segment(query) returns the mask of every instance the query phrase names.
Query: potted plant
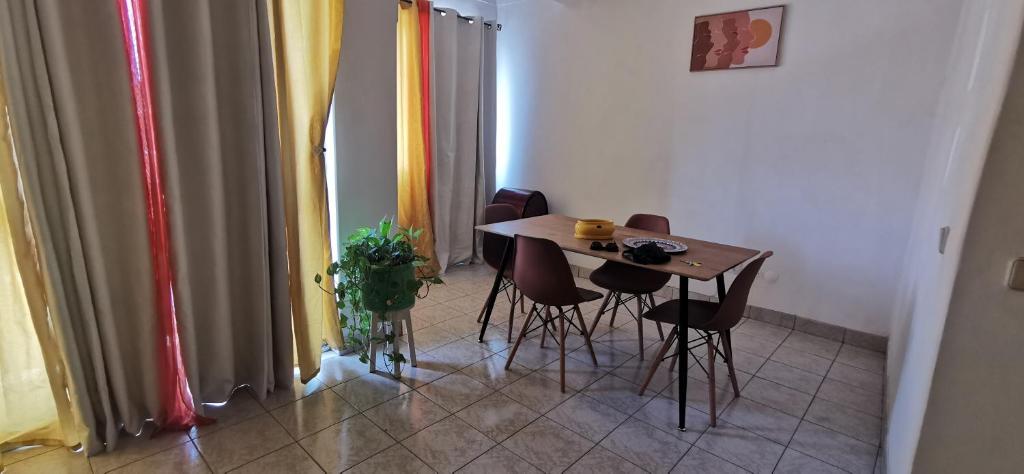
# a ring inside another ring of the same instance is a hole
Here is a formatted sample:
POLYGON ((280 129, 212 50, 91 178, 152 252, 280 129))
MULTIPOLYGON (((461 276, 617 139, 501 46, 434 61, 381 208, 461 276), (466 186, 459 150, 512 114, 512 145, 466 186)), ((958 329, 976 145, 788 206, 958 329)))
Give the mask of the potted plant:
MULTIPOLYGON (((385 365, 396 364, 396 370, 406 359, 395 343, 395 328, 390 316, 393 312, 412 308, 417 297, 426 297, 427 291, 420 295, 420 290, 432 284, 442 284, 442 280, 434 275, 426 275, 424 271, 429 258, 415 253, 415 243, 421 235, 422 230, 401 228, 395 225, 392 218, 383 218, 376 228, 360 228, 349 236, 338 261, 330 264, 325 273, 334 277, 335 285, 333 289, 321 288, 335 297, 340 326, 343 332, 348 328, 347 343, 356 352, 363 363, 368 363, 370 342, 384 345, 385 365), (371 338, 371 312, 379 316, 377 336, 371 338)), ((313 280, 319 285, 324 279, 318 273, 313 280)))

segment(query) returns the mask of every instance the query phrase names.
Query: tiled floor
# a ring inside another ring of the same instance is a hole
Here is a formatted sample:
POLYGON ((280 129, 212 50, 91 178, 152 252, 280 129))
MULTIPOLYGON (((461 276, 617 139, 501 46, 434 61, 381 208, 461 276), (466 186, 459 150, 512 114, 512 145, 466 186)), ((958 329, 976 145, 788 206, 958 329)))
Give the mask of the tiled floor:
MULTIPOLYGON (((353 357, 325 358, 322 372, 312 383, 276 393, 261 403, 243 389, 226 405, 209 410, 218 422, 188 434, 131 440, 116 452, 87 459, 63 449, 20 451, 6 472, 292 472, 613 472, 868 472, 879 471, 884 355, 756 321, 744 320, 733 335, 742 398, 734 399, 723 365, 718 376, 719 424, 709 429, 706 379, 698 367, 691 370, 686 397, 688 432, 675 430, 678 406, 677 375, 664 366, 643 397, 636 392, 647 362, 640 362, 634 320, 620 316, 613 329, 603 320, 594 337, 599 366, 594 367, 580 337, 568 340, 567 393, 559 393, 557 347, 540 348, 536 338, 523 344, 510 370, 505 371, 509 302, 498 302, 485 345, 475 342, 475 318, 490 286, 490 272, 477 266, 450 271, 445 287, 435 288, 414 309, 419 366, 405 368, 401 382, 369 371, 353 357)), ((645 328, 648 360, 658 348, 656 327, 645 328)), ((588 304, 584 311, 590 321, 598 304, 588 304)))

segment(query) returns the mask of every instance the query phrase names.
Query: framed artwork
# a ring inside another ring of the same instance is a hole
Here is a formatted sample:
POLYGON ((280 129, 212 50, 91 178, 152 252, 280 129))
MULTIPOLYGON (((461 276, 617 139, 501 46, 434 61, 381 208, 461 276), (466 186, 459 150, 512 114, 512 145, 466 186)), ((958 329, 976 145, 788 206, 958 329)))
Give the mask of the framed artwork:
POLYGON ((770 7, 700 16, 695 17, 690 71, 699 71, 776 66, 783 19, 784 6, 770 7))

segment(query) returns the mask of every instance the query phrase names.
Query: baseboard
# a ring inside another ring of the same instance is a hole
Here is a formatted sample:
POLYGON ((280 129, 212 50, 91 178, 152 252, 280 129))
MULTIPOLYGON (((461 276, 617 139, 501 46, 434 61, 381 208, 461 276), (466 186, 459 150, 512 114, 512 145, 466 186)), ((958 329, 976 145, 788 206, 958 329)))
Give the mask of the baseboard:
MULTIPOLYGON (((745 314, 748 318, 798 331, 862 348, 879 352, 886 352, 888 339, 884 337, 814 320, 801 316, 756 306, 748 305, 745 314)), ((666 286, 654 294, 667 299, 679 299, 679 288, 666 286)), ((574 274, 581 278, 588 278, 592 270, 574 264, 570 266, 574 274)), ((716 301, 718 297, 690 291, 688 298, 709 301, 716 301)))

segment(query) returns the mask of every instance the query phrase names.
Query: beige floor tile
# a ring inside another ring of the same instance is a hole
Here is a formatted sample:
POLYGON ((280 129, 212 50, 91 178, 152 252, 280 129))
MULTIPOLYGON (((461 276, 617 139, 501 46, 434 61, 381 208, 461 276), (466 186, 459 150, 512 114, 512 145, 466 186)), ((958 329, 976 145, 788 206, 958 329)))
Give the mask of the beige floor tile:
POLYGON ((204 404, 204 411, 203 415, 216 421, 213 423, 196 427, 189 432, 193 439, 210 434, 237 424, 267 412, 259 402, 255 399, 247 388, 238 388, 226 403, 204 404))
POLYGON ((358 409, 344 400, 334 392, 330 390, 326 390, 284 406, 271 412, 272 416, 296 439, 300 439, 359 413, 358 409))
MULTIPOLYGON (((599 367, 611 370, 621 365, 633 357, 635 355, 616 350, 604 344, 594 341, 593 346, 599 367)), ((587 347, 582 347, 567 354, 567 356, 585 362, 592 362, 591 355, 587 347)))
POLYGON ((723 420, 783 445, 787 445, 798 427, 800 419, 760 403, 743 398, 739 398, 732 402, 722 415, 723 420))
POLYGON ((499 389, 521 378, 530 373, 530 369, 514 362, 507 371, 505 367, 507 360, 500 355, 495 354, 472 365, 461 370, 461 372, 494 389, 499 389))
POLYGON ((742 396, 769 406, 796 417, 802 417, 812 401, 812 395, 806 394, 767 380, 755 377, 744 388, 742 396))
POLYGON ((696 447, 692 447, 678 464, 670 471, 674 474, 695 473, 738 474, 746 474, 748 471, 708 452, 702 449, 696 447))
POLYGON ((786 347, 780 347, 771 355, 770 359, 808 372, 823 376, 827 374, 832 364, 830 359, 825 358, 786 347))
POLYGON ((577 394, 546 414, 548 418, 594 442, 598 442, 611 432, 629 417, 623 413, 582 394, 577 394))
POLYGON ((883 398, 881 394, 871 392, 831 379, 825 379, 816 395, 816 397, 837 403, 873 416, 882 417, 882 406, 883 398))
POLYGON ((710 418, 708 414, 690 406, 686 406, 686 421, 687 431, 679 431, 678 426, 678 409, 679 405, 677 401, 663 396, 655 397, 636 413, 632 416, 691 444, 696 442, 701 435, 710 425, 710 418))
POLYGON ((774 361, 767 361, 756 374, 762 378, 811 395, 815 394, 824 377, 808 372, 774 361))
POLYGON ((690 445, 687 442, 653 427, 635 418, 631 418, 617 428, 600 443, 602 447, 606 448, 649 472, 666 473, 670 471, 682 457, 690 445))
POLYGON ((369 369, 368 364, 360 362, 358 358, 354 355, 346 355, 328 358, 323 360, 321 364, 321 370, 317 376, 326 386, 332 387, 346 381, 355 379, 369 373, 369 369))
MULTIPOLYGON (((476 294, 478 288, 474 287, 470 287, 465 295, 446 302, 446 304, 466 315, 471 315, 474 320, 486 302, 486 293, 483 295, 476 294)), ((496 300, 504 298, 504 295, 500 294, 496 300)), ((494 317, 492 312, 492 318, 494 317)))
POLYGON ((803 421, 798 429, 789 447, 802 453, 826 462, 849 472, 857 474, 870 474, 874 468, 878 448, 847 436, 809 422, 803 421))
POLYGON ((797 331, 793 331, 790 335, 782 344, 782 346, 812 354, 829 359, 835 359, 841 345, 841 343, 836 341, 812 335, 797 331))
POLYGON ((449 417, 425 429, 403 441, 403 445, 431 467, 438 472, 445 473, 453 472, 472 461, 495 445, 493 441, 471 427, 457 417, 449 417))
POLYGON ((418 392, 413 391, 404 394, 394 399, 384 403, 364 413, 372 421, 396 440, 402 440, 448 416, 449 412, 418 392))
POLYGON ((792 331, 791 329, 755 320, 751 320, 747 319, 743 324, 736 328, 735 333, 741 333, 750 335, 767 341, 780 343, 786 339, 792 331))
MULTIPOLYGON (((521 343, 512 361, 533 370, 537 370, 560 358, 560 353, 558 347, 549 340, 543 348, 539 346, 539 339, 530 339, 521 343)), ((499 354, 503 357, 508 358, 511 353, 511 347, 499 354)))
POLYGON ((308 383, 303 384, 297 376, 293 382, 293 386, 289 388, 280 388, 268 394, 260 403, 266 410, 272 410, 304 397, 312 395, 327 388, 326 384, 318 378, 314 378, 308 383))
POLYGON ((456 416, 495 441, 501 442, 536 419, 541 415, 499 392, 494 393, 456 413, 456 416))
POLYGON ((393 445, 395 441, 363 415, 357 415, 330 427, 298 442, 302 448, 323 468, 330 473, 337 473, 354 466, 393 445))
POLYGON ((883 375, 837 362, 833 364, 826 378, 835 380, 852 385, 866 391, 878 394, 882 394, 884 385, 883 375))
POLYGON ((92 474, 89 461, 84 454, 76 453, 66 448, 59 448, 6 466, 4 474, 32 474, 49 473, 72 474, 92 474))
POLYGON ((719 421, 718 427, 708 429, 697 442, 695 446, 755 473, 771 473, 784 450, 784 446, 730 424, 719 421))
MULTIPOLYGON (((457 365, 451 363, 428 352, 429 353, 418 353, 418 362, 416 367, 409 365, 402 365, 401 381, 405 384, 417 388, 440 378, 446 375, 457 371, 457 365)), ((415 343, 419 344, 418 339, 415 343)))
POLYGON ((736 370, 754 374, 759 370, 768 359, 766 357, 760 356, 736 349, 734 349, 734 365, 736 370))
MULTIPOLYGON (((692 377, 688 377, 686 391, 686 405, 706 413, 710 413, 708 386, 706 379, 702 380, 692 377)), ((720 414, 735 397, 731 387, 716 387, 716 408, 720 414)), ((664 390, 661 395, 678 401, 678 378, 664 390)), ((744 391, 742 395, 747 395, 744 391)))
POLYGON ((543 472, 538 469, 513 453, 501 445, 497 445, 458 471, 463 474, 539 474, 543 472))
POLYGON ((732 336, 732 345, 734 350, 739 350, 759 356, 764 357, 769 357, 779 347, 780 343, 765 340, 745 333, 734 333, 732 336))
POLYGON ((27 446, 3 452, 3 461, 8 465, 55 450, 61 448, 57 446, 46 446, 38 445, 36 446, 27 446))
MULTIPOLYGON (((479 330, 475 333, 462 339, 464 341, 484 345, 487 350, 493 353, 499 353, 511 347, 512 343, 507 340, 507 326, 490 326, 485 334, 484 342, 478 342, 479 330)), ((514 338, 518 334, 513 334, 514 338)))
POLYGON ((792 449, 787 449, 780 460, 776 468, 775 472, 781 474, 842 474, 844 471, 812 457, 803 454, 792 449))
POLYGON ((424 321, 432 325, 445 321, 449 319, 463 315, 462 312, 446 304, 440 303, 431 305, 423 305, 417 304, 411 311, 411 316, 414 321, 424 321))
POLYGON ((615 409, 627 414, 633 414, 645 405, 656 394, 652 391, 647 391, 644 395, 639 395, 639 386, 613 375, 609 374, 587 387, 583 393, 615 409))
POLYGON ((859 440, 876 446, 880 444, 880 440, 882 425, 881 419, 821 398, 814 400, 805 417, 806 420, 844 434, 859 440))
POLYGON ((434 325, 414 332, 415 343, 418 354, 428 352, 459 339, 464 336, 459 336, 451 333, 441 328, 440 325, 434 325))
POLYGON ((196 445, 214 472, 225 472, 276 450, 292 442, 292 438, 288 434, 269 414, 264 414, 238 424, 201 437, 195 440, 196 445))
POLYGON ((549 473, 560 472, 568 468, 593 447, 594 443, 546 418, 541 417, 501 444, 531 464, 549 473))
POLYGON ((396 474, 400 473, 417 474, 429 474, 435 472, 401 444, 396 444, 371 457, 345 472, 347 474, 396 474))
POLYGON ((545 413, 569 398, 576 392, 570 388, 566 387, 566 392, 562 393, 558 382, 537 373, 532 373, 501 389, 502 393, 524 405, 540 413, 545 413))
MULTIPOLYGON (((115 449, 110 452, 106 452, 90 457, 89 462, 94 472, 99 473, 104 473, 151 455, 188 442, 189 435, 184 432, 166 432, 154 434, 156 430, 153 424, 147 423, 139 436, 131 436, 122 432, 115 449)), ((252 399, 248 398, 248 402, 255 403, 252 399)))
POLYGON ((566 473, 573 474, 640 474, 645 472, 644 470, 631 463, 625 459, 606 449, 600 446, 596 446, 566 471, 566 473))
POLYGON ((493 389, 460 372, 456 372, 416 389, 421 393, 448 411, 454 413, 474 403, 492 393, 493 389))
MULTIPOLYGON (((575 390, 581 390, 606 374, 608 370, 594 365, 592 361, 590 360, 584 362, 570 357, 566 357, 565 364, 565 370, 566 386, 575 390)), ((559 381, 561 376, 560 360, 557 360, 538 370, 537 372, 555 381, 559 381)))
POLYGON ((367 374, 366 376, 351 380, 335 387, 333 391, 360 410, 368 410, 411 390, 408 386, 388 375, 378 374, 367 374))
POLYGON ((458 369, 464 368, 490 356, 492 352, 488 350, 486 345, 474 342, 469 342, 463 338, 430 351, 432 357, 442 360, 458 369))
MULTIPOLYGON (((476 322, 477 314, 464 314, 448 320, 439 323, 435 326, 444 330, 461 338, 479 334, 481 324, 476 322)), ((492 313, 492 321, 496 314, 492 313)))
MULTIPOLYGON (((638 355, 640 351, 638 341, 639 337, 636 331, 635 323, 628 315, 624 317, 630 321, 626 325, 612 329, 594 340, 613 349, 633 355, 638 355)), ((601 318, 609 317, 611 315, 606 315, 601 318)), ((648 340, 645 344, 652 344, 648 340)), ((657 338, 656 332, 653 337, 657 338)), ((649 336, 646 332, 644 336, 649 336)), ((623 316, 619 315, 620 319, 623 316)))
POLYGON ((884 353, 872 351, 845 344, 841 348, 835 362, 837 362, 852 366, 872 372, 880 374, 884 373, 886 358, 884 353))
POLYGON ((324 472, 310 456, 297 444, 293 443, 285 447, 259 458, 232 471, 232 474, 272 474, 286 472, 290 474, 314 474, 324 472))
POLYGON ((212 472, 196 448, 190 440, 185 443, 113 470, 111 473, 124 474, 203 474, 212 472))

